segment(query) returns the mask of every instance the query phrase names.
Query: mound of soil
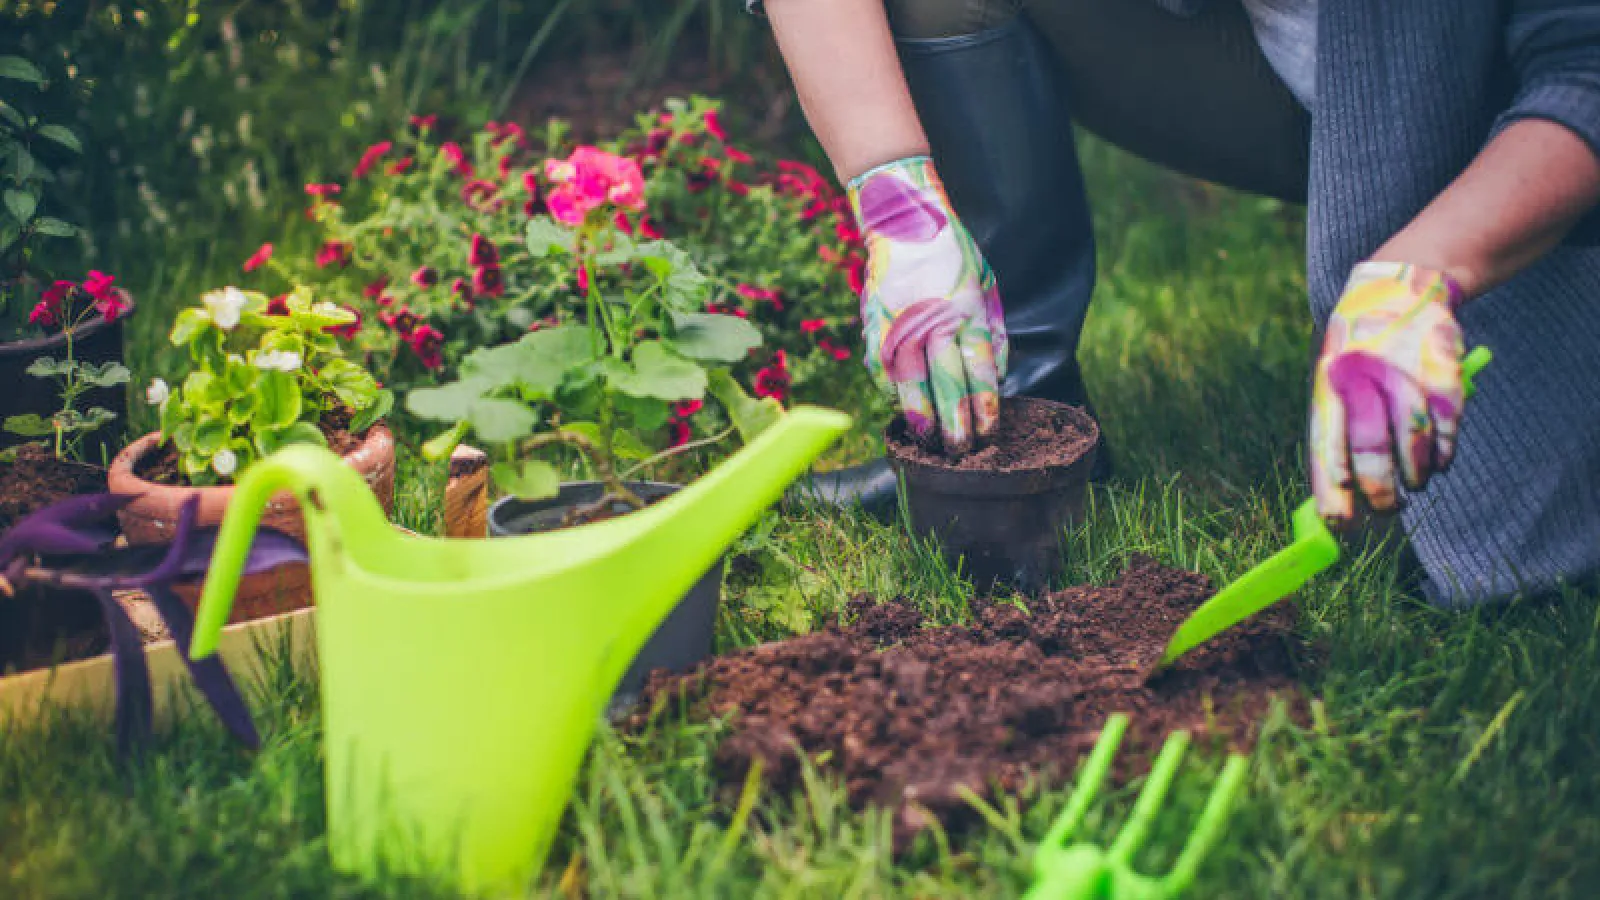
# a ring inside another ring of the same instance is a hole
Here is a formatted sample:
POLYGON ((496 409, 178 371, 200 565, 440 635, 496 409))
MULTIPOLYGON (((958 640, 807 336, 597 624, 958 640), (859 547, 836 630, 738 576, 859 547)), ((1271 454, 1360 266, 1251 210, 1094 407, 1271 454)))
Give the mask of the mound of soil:
POLYGON ((986 444, 963 456, 955 457, 947 456, 934 439, 932 447, 912 437, 899 420, 887 431, 886 440, 896 457, 925 465, 949 469, 1003 472, 1068 465, 1080 459, 1095 443, 1097 435, 1069 418, 1061 407, 1041 402, 1018 402, 1008 399, 1002 403, 999 427, 986 444))
MULTIPOLYGON (((166 485, 184 485, 189 483, 180 470, 178 453, 175 446, 169 442, 160 446, 155 452, 146 454, 135 463, 135 474, 149 482, 166 485)), ((353 415, 348 409, 337 408, 326 413, 319 425, 331 451, 341 456, 351 453, 360 446, 365 433, 355 435, 348 430, 353 415)))
POLYGON ((58 460, 50 449, 40 444, 32 443, 18 446, 13 462, 0 465, 0 531, 10 528, 18 519, 75 494, 105 492, 106 488, 106 474, 104 469, 75 462, 58 460))
POLYGON ((1070 778, 1080 758, 1092 747, 1107 716, 1121 710, 1134 718, 1118 756, 1118 779, 1143 772, 1169 733, 1182 728, 1240 748, 1250 743, 1274 693, 1293 693, 1295 668, 1288 634, 1293 613, 1283 606, 1219 637, 1152 680, 1146 677, 1184 616, 1212 594, 1204 577, 1136 556, 1116 582, 1100 587, 1075 587, 1034 602, 1030 613, 1008 603, 976 601, 971 625, 925 627, 920 613, 906 602, 851 601, 848 624, 835 624, 818 633, 747 649, 711 661, 690 674, 652 679, 630 724, 642 728, 654 703, 683 694, 691 717, 732 716, 732 730, 714 757, 718 778, 728 790, 737 790, 756 759, 769 785, 784 792, 800 785, 799 749, 821 769, 841 775, 853 805, 882 805, 895 810, 895 837, 902 847, 935 816, 949 829, 959 829, 974 817, 959 788, 987 797, 996 789, 1013 793, 1032 777, 1070 778))

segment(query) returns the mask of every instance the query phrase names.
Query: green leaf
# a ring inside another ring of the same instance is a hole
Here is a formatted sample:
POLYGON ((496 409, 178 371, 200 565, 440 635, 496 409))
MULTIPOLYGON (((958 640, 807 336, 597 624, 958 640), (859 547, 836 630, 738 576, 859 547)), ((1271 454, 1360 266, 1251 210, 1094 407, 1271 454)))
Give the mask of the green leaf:
POLYGON ((538 425, 538 418, 532 410, 522 403, 502 398, 485 397, 479 399, 472 404, 467 420, 478 438, 487 443, 495 444, 511 442, 528 434, 538 425))
POLYGON ((455 423, 465 420, 470 413, 473 404, 494 387, 486 378, 464 378, 458 381, 434 387, 413 388, 406 396, 406 408, 414 415, 422 419, 455 423))
POLYGON ((169 338, 170 343, 175 346, 184 346, 211 327, 212 319, 207 311, 200 307, 188 307, 179 312, 175 319, 169 338))
POLYGON ((595 335, 585 326, 566 325, 530 333, 514 343, 474 351, 463 360, 461 368, 463 379, 477 379, 495 386, 518 386, 526 397, 551 397, 568 375, 596 358, 595 335))
POLYGON ((550 463, 538 460, 528 460, 520 463, 496 463, 491 468, 491 476, 494 482, 501 490, 526 500, 546 499, 558 495, 561 487, 561 475, 550 463))
POLYGON ((616 231, 611 237, 611 243, 609 247, 595 255, 594 260, 599 267, 606 268, 612 268, 632 260, 637 252, 637 245, 628 235, 616 231))
POLYGON ((35 233, 43 236, 64 238, 75 236, 78 232, 77 227, 58 218, 44 216, 35 219, 33 225, 35 233))
POLYGON ((327 447, 327 438, 321 428, 311 423, 297 421, 284 428, 273 433, 276 443, 273 452, 282 447, 294 444, 309 444, 327 447))
POLYGON ((707 385, 706 372, 693 362, 673 353, 660 341, 645 341, 636 346, 630 367, 607 374, 612 388, 622 393, 635 397, 674 401, 697 399, 704 395, 707 385))
POLYGON ((35 132, 40 136, 76 153, 81 153, 83 148, 81 143, 75 134, 64 126, 51 124, 42 126, 35 132))
POLYGON ((43 73, 32 63, 25 59, 9 55, 0 57, 0 78, 15 80, 43 86, 45 79, 43 73))
POLYGON ((256 393, 260 401, 252 423, 259 429, 281 430, 296 422, 300 418, 303 408, 303 397, 293 375, 287 372, 273 370, 262 372, 257 383, 256 393))
POLYGON ((57 360, 48 356, 36 358, 25 371, 28 375, 38 378, 48 378, 67 374, 74 368, 74 364, 66 360, 57 360))
POLYGON ((116 414, 102 407, 93 407, 81 414, 74 410, 63 410, 57 417, 63 421, 61 430, 71 433, 87 433, 97 430, 115 420, 116 414))
POLYGON ((686 312, 701 310, 709 290, 709 281, 686 251, 666 240, 655 240, 639 245, 638 250, 641 260, 650 272, 664 283, 664 304, 670 309, 686 312))
POLYGON ((114 361, 97 366, 93 364, 79 364, 79 374, 83 381, 101 388, 109 388, 127 384, 130 380, 131 374, 130 370, 122 364, 114 361))
POLYGON ((196 424, 192 441, 192 450, 195 455, 208 458, 220 450, 226 445, 230 430, 227 425, 216 421, 204 421, 196 424))
POLYGON ((5 190, 3 197, 5 207, 19 223, 24 224, 32 220, 37 208, 38 198, 33 194, 16 190, 5 190))
POLYGON ((22 183, 33 177, 38 166, 34 158, 25 146, 18 144, 14 148, 12 156, 13 170, 13 178, 18 183, 22 183))
POLYGON ((730 315, 699 313, 673 313, 671 317, 675 327, 675 334, 666 342, 677 352, 692 359, 710 362, 735 363, 744 359, 750 351, 762 343, 760 330, 744 319, 730 315))
POLYGON ((464 421, 458 423, 448 430, 423 443, 421 450, 424 459, 433 462, 438 462, 447 460, 465 437, 468 430, 468 424, 464 421))
MULTIPOLYGON (((615 456, 622 459, 641 460, 653 455, 653 451, 630 431, 618 429, 612 433, 612 449, 615 456)), ((584 421, 564 424, 561 430, 579 433, 597 446, 601 446, 603 442, 600 426, 596 423, 584 421)))
POLYGON ((738 430, 743 441, 748 442, 761 432, 777 422, 785 414, 781 405, 774 397, 754 398, 749 396, 727 370, 718 369, 709 373, 709 390, 727 411, 734 426, 738 430))
MULTIPOLYGON (((0 99, 0 119, 3 119, 12 126, 17 129, 22 129, 26 127, 26 119, 13 107, 0 99)), ((0 157, 5 155, 2 151, 0 157)))
POLYGON ((40 437, 54 434, 54 427, 52 422, 33 413, 22 415, 6 417, 3 426, 6 431, 23 437, 40 437))
POLYGON ((350 426, 350 430, 355 433, 363 433, 389 415, 394 405, 394 396, 391 390, 380 389, 369 401, 367 406, 360 409, 352 419, 350 426))
POLYGON ((571 253, 575 240, 575 232, 547 217, 540 216, 530 220, 525 230, 525 240, 528 251, 535 258, 544 258, 554 251, 559 250, 571 253))
POLYGON ((635 432, 645 434, 654 432, 666 426, 670 418, 671 407, 667 401, 651 398, 642 398, 621 394, 613 396, 613 402, 618 414, 635 432))

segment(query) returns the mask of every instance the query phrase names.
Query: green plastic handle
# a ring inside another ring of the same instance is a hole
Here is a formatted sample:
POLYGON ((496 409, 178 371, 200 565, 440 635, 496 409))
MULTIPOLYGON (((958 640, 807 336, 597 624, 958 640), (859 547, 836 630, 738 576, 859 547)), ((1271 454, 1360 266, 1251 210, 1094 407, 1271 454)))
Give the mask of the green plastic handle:
MULTIPOLYGON (((1164 668, 1193 648, 1296 591, 1314 576, 1332 566, 1339 558, 1339 544, 1316 511, 1314 501, 1308 499, 1295 510, 1292 519, 1293 543, 1246 573, 1194 611, 1176 631, 1156 669, 1164 668)), ((1462 358, 1463 397, 1469 398, 1476 393, 1475 377, 1493 360, 1490 348, 1479 346, 1462 358)))

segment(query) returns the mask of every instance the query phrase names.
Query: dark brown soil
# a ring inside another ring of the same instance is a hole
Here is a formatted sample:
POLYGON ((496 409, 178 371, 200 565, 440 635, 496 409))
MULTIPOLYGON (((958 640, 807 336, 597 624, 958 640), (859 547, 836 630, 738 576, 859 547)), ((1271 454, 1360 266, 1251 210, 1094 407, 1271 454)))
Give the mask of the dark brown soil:
POLYGON ((945 454, 941 448, 926 446, 910 437, 898 421, 888 431, 885 438, 900 458, 926 465, 950 469, 1004 472, 1068 465, 1078 460, 1094 445, 1096 437, 1050 405, 1036 402, 1020 403, 1008 400, 1003 402, 999 428, 987 444, 964 456, 953 458, 945 454))
MULTIPOLYGON (((96 598, 84 592, 25 588, 9 596, 0 593, 0 673, 40 668, 55 662, 85 658, 105 651, 110 642, 96 598)), ((35 444, 19 445, 14 460, 0 466, 0 532, 10 528, 16 521, 54 503, 77 494, 103 492, 107 489, 104 469, 57 459, 51 449, 35 444)))
POLYGON ((1039 600, 1030 613, 1007 603, 975 600, 972 625, 925 627, 921 613, 905 602, 851 601, 848 624, 719 657, 685 676, 654 676, 630 725, 643 728, 652 706, 682 692, 691 717, 732 716, 731 732, 715 754, 716 775, 728 790, 736 791, 757 758, 767 782, 781 792, 800 786, 799 748, 820 768, 841 777, 854 805, 878 804, 895 810, 895 836, 901 847, 935 815, 948 828, 959 828, 973 819, 960 787, 989 798, 996 789, 1014 793, 1032 777, 1069 778, 1111 712, 1128 712, 1134 719, 1117 760, 1119 779, 1143 771, 1168 734, 1181 728, 1239 748, 1250 743, 1274 693, 1292 697, 1296 682, 1289 636, 1292 614, 1283 606, 1221 636, 1147 683, 1147 675, 1182 618, 1212 594, 1205 578, 1136 556, 1120 578, 1104 587, 1075 587, 1039 600))
MULTIPOLYGON (((179 458, 176 448, 169 442, 139 459, 135 465, 135 474, 147 481, 165 485, 184 485, 188 483, 179 468, 179 458)), ((358 435, 350 433, 349 426, 352 415, 348 410, 341 408, 326 412, 319 426, 328 442, 329 449, 342 457, 360 446, 365 434, 358 435)))

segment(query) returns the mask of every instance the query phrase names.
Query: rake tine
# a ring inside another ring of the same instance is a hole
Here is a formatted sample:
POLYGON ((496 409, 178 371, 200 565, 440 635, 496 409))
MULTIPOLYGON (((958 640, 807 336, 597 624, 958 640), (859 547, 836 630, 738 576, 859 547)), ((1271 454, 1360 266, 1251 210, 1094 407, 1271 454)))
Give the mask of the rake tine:
POLYGON ((1168 738, 1156 760, 1126 823, 1118 834, 1108 853, 1109 859, 1115 864, 1129 866, 1133 856, 1145 842, 1152 822, 1165 798, 1188 746, 1189 734, 1179 730, 1168 738))
POLYGON ((1247 773, 1249 763, 1245 757, 1235 754, 1229 757, 1184 847, 1168 873, 1162 880, 1170 897, 1187 889, 1194 879, 1201 861, 1216 841, 1229 814, 1247 773))
POLYGON ((1058 816, 1041 842, 1041 847, 1060 849, 1080 825, 1104 781, 1129 723, 1127 715, 1118 713, 1109 717, 1078 778, 1077 783, 1063 811, 1058 816))

